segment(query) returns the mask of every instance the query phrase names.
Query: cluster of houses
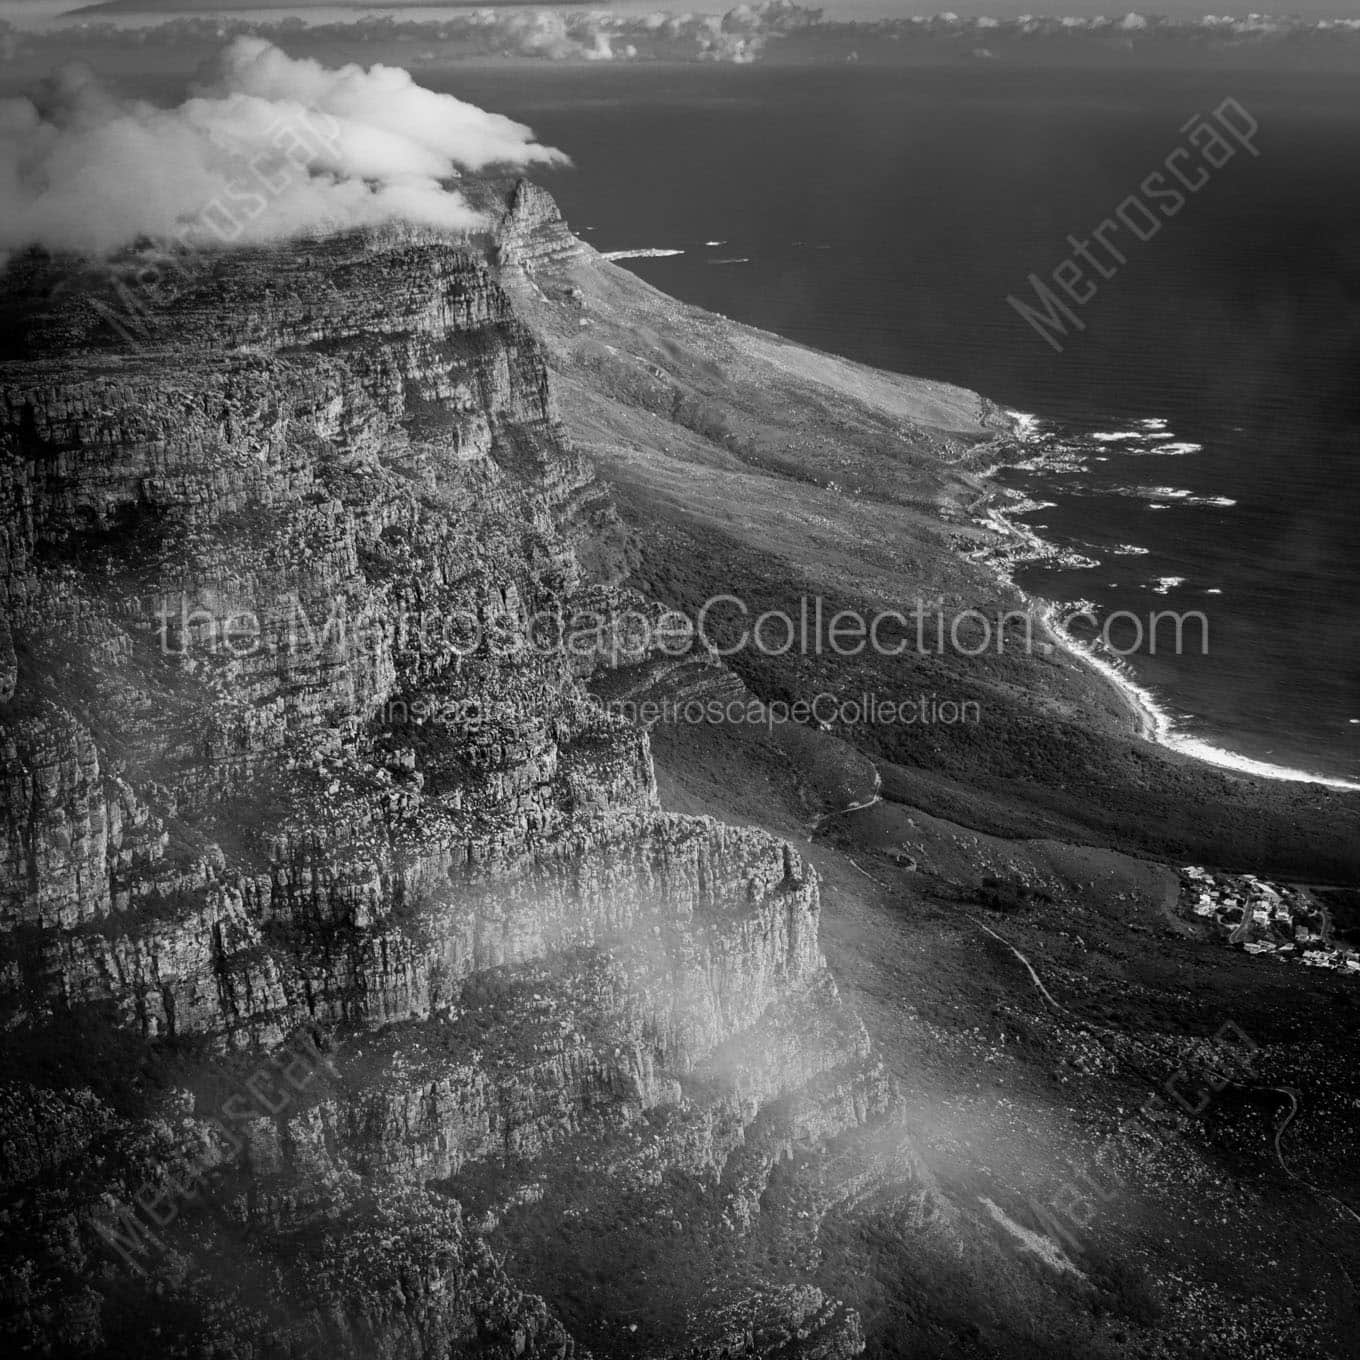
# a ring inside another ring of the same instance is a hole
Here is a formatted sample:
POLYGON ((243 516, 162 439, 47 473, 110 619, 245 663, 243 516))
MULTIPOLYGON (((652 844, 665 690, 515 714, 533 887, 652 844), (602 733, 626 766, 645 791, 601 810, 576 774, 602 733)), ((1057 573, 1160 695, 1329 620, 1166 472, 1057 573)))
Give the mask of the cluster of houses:
POLYGON ((1313 966, 1360 974, 1360 952, 1334 943, 1328 911, 1303 888, 1267 882, 1254 876, 1216 873, 1194 865, 1181 869, 1181 903, 1196 917, 1211 921, 1227 931, 1227 941, 1253 954, 1267 954, 1313 966))

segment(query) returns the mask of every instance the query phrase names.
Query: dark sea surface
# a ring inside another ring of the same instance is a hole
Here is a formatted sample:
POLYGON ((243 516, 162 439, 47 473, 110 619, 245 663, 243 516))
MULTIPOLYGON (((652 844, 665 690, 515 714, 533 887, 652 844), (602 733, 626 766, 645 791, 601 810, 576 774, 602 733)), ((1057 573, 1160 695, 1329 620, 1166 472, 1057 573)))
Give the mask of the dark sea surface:
POLYGON ((981 63, 974 69, 908 71, 691 67, 422 72, 421 81, 523 119, 574 157, 577 168, 547 178, 573 226, 600 249, 669 248, 683 255, 627 262, 642 276, 683 299, 873 365, 960 383, 1037 417, 1067 454, 1003 480, 1049 506, 1027 517, 1048 538, 1100 563, 1086 568, 1029 567, 1019 581, 1049 599, 1093 601, 1102 611, 1202 610, 1209 620, 1209 655, 1130 656, 1135 674, 1188 735, 1261 761, 1347 778, 1360 778, 1360 106, 1345 78, 1290 73, 1019 72, 981 63), (1181 125, 1231 96, 1259 122, 1259 159, 1241 151, 1147 244, 1119 237, 1128 260, 1079 314, 1086 327, 1055 353, 1004 300, 1069 255, 1068 233, 1084 237, 1186 138, 1181 125), (1156 444, 1199 445, 1199 450, 1157 455, 1156 444), (1124 432, 1140 438, 1099 441, 1090 436, 1124 432))

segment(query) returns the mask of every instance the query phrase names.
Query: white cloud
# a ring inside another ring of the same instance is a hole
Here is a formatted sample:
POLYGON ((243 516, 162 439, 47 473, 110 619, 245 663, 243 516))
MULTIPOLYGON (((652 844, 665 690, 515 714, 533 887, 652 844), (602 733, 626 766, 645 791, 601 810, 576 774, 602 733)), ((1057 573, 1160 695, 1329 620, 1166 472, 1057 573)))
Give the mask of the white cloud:
POLYGON ((186 102, 169 109, 115 97, 87 69, 65 67, 32 98, 0 100, 0 251, 35 245, 102 255, 143 236, 195 245, 277 239, 311 232, 402 220, 453 231, 472 230, 481 219, 450 183, 463 171, 560 163, 566 157, 535 142, 529 128, 445 94, 422 89, 400 68, 350 65, 331 71, 315 61, 294 59, 261 38, 241 37, 222 52, 212 73, 186 102))

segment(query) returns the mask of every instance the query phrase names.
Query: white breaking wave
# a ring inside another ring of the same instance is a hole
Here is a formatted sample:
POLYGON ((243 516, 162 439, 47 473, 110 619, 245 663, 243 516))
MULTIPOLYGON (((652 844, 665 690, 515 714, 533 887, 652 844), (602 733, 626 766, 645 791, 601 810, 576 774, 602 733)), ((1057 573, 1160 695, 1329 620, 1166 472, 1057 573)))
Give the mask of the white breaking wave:
POLYGON ((1170 748, 1208 763, 1258 777, 1295 782, 1316 783, 1327 787, 1351 791, 1360 791, 1360 783, 1281 766, 1258 760, 1214 746, 1209 742, 1181 733, 1172 733, 1163 743, 1170 748))
MULTIPOLYGON (((1289 782, 1305 782, 1348 791, 1360 791, 1360 783, 1263 761, 1223 748, 1178 729, 1176 720, 1164 709, 1150 689, 1136 681, 1126 663, 1113 659, 1068 632, 1062 625, 1059 607, 1048 603, 1041 611, 1064 648, 1104 677, 1127 698, 1141 717, 1146 739, 1202 762, 1249 776, 1289 782)), ((1093 442, 1115 445, 1118 456, 1199 453, 1203 446, 1160 434, 1169 423, 1161 417, 1138 420, 1139 430, 1109 430, 1083 437, 1093 442)), ((1073 489, 1089 494, 1117 494, 1145 500, 1149 510, 1167 510, 1175 506, 1233 507, 1237 501, 1225 496, 1200 496, 1188 489, 1163 486, 1081 487, 1073 489)), ((1012 505, 1005 514, 991 513, 985 518, 996 530, 1028 540, 1034 558, 1043 542, 1031 529, 1012 523, 1008 516, 1022 512, 1012 505)), ((1085 471, 1080 461, 1062 464, 1047 454, 1012 466, 1034 470, 1085 471)), ((1042 422, 1027 413, 1008 410, 1018 437, 1036 437, 1042 422)), ((1119 544, 1104 551, 1119 556, 1145 556, 1149 550, 1135 544, 1119 544)), ((1153 587, 1159 595, 1186 584, 1184 577, 1159 577, 1153 587)), ((1214 596, 1222 595, 1222 588, 1212 587, 1203 593, 1214 596)), ((1360 718, 1352 718, 1349 723, 1360 726, 1360 718)), ((1003 569, 997 573, 1010 581, 1003 569)))
POLYGON ((1057 607, 1045 607, 1044 615, 1068 650, 1102 675, 1125 695, 1143 716, 1149 739, 1158 744, 1213 765, 1256 777, 1292 782, 1306 782, 1349 791, 1360 791, 1360 783, 1265 762, 1215 746, 1209 742, 1177 730, 1175 722, 1148 688, 1137 683, 1124 668, 1101 655, 1092 647, 1071 635, 1062 627, 1057 607))
POLYGON ((1115 446, 1113 451, 1123 456, 1174 456, 1202 452, 1202 444, 1181 440, 1168 427, 1169 422, 1164 418, 1157 417, 1138 420, 1135 428, 1123 428, 1093 432, 1085 437, 1092 443, 1115 446))
POLYGON ((1184 506, 1192 506, 1229 508, 1238 504, 1234 499, 1222 496, 1201 496, 1187 489, 1165 486, 1116 486, 1108 488, 1088 488, 1092 493, 1117 495, 1146 500, 1156 503, 1150 508, 1165 509, 1171 503, 1184 506))

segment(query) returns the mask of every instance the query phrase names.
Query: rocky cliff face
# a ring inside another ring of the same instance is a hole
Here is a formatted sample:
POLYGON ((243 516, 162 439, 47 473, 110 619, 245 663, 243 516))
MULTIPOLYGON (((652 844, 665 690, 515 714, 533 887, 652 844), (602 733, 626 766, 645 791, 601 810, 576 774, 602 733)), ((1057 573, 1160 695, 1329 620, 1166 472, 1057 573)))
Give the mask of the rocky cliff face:
POLYGON ((809 1224, 869 1176, 900 1189, 919 1226, 934 1213, 923 1173, 893 1128, 894 1092, 829 976, 817 944, 818 883, 793 849, 760 834, 659 810, 646 734, 601 710, 588 684, 611 650, 543 645, 562 615, 618 613, 628 544, 607 499, 562 434, 540 346, 517 318, 497 274, 576 249, 546 196, 521 186, 487 247, 396 236, 345 239, 79 278, 39 260, 12 265, 5 314, 17 344, 0 395, 0 779, 0 1000, 8 1032, 0 1179, 12 1244, 3 1309, 13 1340, 57 1354, 357 1355, 566 1354, 575 1331, 653 1353, 740 1346, 757 1353, 848 1355, 861 1344, 855 1315, 801 1281, 809 1224))

